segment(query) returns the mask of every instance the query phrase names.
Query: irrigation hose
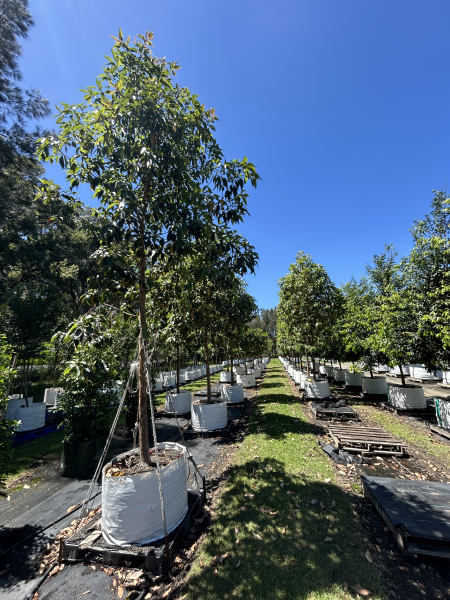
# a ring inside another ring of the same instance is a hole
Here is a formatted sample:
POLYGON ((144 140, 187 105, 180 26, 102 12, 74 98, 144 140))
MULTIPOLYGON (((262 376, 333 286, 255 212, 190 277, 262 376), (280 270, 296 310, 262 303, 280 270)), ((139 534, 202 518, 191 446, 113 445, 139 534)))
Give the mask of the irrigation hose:
POLYGON ((47 578, 53 569, 59 563, 56 561, 54 561, 41 577, 33 589, 25 596, 25 600, 28 600, 33 597, 36 592, 41 586, 47 578))

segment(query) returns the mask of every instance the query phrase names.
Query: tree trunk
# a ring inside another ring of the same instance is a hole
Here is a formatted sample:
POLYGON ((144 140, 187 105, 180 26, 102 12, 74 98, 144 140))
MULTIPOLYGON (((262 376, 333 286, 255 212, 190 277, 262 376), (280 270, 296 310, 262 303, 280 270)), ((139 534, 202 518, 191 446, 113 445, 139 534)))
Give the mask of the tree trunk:
POLYGON ((233 385, 233 379, 234 381, 233 374, 234 376, 233 371, 233 357, 232 355, 230 359, 231 367, 231 385, 233 385))
POLYGON ((313 354, 312 358, 313 368, 313 377, 314 381, 317 381, 316 374, 315 363, 315 359, 313 354))
POLYGON ((404 387, 406 386, 404 373, 401 364, 399 364, 400 374, 401 374, 402 386, 404 387))
POLYGON ((150 465, 149 444, 148 412, 147 405, 146 371, 147 367, 145 357, 145 338, 147 335, 146 312, 146 299, 145 276, 146 269, 145 250, 142 244, 139 265, 140 282, 139 295, 139 320, 140 324, 139 345, 139 436, 140 458, 142 463, 150 465))
POLYGON ((180 375, 180 359, 179 348, 179 344, 177 341, 177 372, 176 376, 177 380, 176 382, 177 386, 177 392, 179 395, 180 391, 180 387, 179 383, 180 375))
POLYGON ((211 401, 211 387, 210 376, 209 359, 208 336, 208 321, 206 317, 204 334, 205 344, 205 351, 206 365, 207 387, 207 402, 210 403, 211 401))
POLYGON ((300 363, 301 371, 303 371, 303 363, 302 356, 300 356, 300 363))
POLYGON ((373 377, 373 371, 371 366, 370 371, 370 375, 372 379, 373 377))
POLYGON ((308 378, 310 376, 310 372, 309 359, 307 351, 305 351, 306 357, 307 370, 307 374, 308 378))
POLYGON ((58 364, 59 350, 59 349, 55 351, 54 369, 53 384, 53 388, 55 387, 56 383, 56 372, 58 364))
POLYGON ((342 368, 340 359, 338 359, 339 365, 340 370, 342 370, 342 368))

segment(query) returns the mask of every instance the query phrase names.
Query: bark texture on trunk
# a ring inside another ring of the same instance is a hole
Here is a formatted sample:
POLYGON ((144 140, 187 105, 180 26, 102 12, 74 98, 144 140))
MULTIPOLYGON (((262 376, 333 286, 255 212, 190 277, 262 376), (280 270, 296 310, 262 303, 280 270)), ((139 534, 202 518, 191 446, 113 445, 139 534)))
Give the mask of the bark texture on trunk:
POLYGON ((147 399, 146 372, 147 366, 145 356, 145 340, 142 332, 147 332, 146 313, 146 308, 145 303, 146 299, 145 276, 146 271, 145 250, 142 245, 139 266, 140 281, 139 296, 139 318, 140 324, 139 347, 139 405, 138 409, 139 417, 139 436, 140 458, 144 464, 150 464, 149 447, 149 437, 148 418, 147 399))
POLYGON ((208 403, 211 402, 211 385, 210 376, 209 359, 208 336, 208 321, 206 318, 205 325, 205 329, 204 333, 205 341, 205 350, 206 364, 207 386, 207 399, 208 403))
POLYGON ((177 393, 180 393, 180 387, 179 383, 180 375, 180 359, 179 348, 179 344, 177 341, 177 376, 176 374, 177 380, 176 382, 177 386, 177 393))
POLYGON ((406 384, 405 382, 405 378, 402 366, 403 365, 399 364, 400 373, 401 375, 402 385, 404 388, 406 384))

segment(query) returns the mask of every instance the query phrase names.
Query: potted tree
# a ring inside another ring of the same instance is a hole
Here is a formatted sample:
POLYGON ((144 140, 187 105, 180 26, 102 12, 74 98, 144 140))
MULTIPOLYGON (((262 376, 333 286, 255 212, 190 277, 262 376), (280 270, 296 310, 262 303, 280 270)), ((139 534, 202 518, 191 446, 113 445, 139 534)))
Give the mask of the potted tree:
MULTIPOLYGON (((132 305, 139 320, 139 451, 121 459, 123 469, 111 477, 112 465, 103 468, 103 510, 102 527, 104 538, 122 544, 148 542, 163 530, 165 536, 181 521, 187 509, 186 469, 183 484, 177 479, 177 499, 172 510, 169 506, 171 496, 176 499, 169 481, 178 468, 171 467, 187 461, 184 450, 158 443, 150 453, 147 402, 148 329, 146 302, 148 291, 158 282, 153 269, 163 260, 176 262, 191 252, 192 245, 209 241, 217 230, 224 236, 229 224, 241 221, 246 212, 247 194, 244 187, 249 181, 255 186, 259 177, 254 166, 246 159, 227 161, 214 136, 215 111, 204 107, 188 89, 174 84, 173 79, 179 67, 176 63, 153 56, 151 32, 131 42, 120 31, 107 65, 95 85, 86 89, 83 103, 62 106, 57 121, 60 129, 58 137, 49 135, 41 141, 39 156, 51 162, 57 161, 65 168, 70 190, 64 196, 70 204, 76 202, 71 191, 84 183, 89 184, 100 204, 96 217, 97 258, 104 273, 102 295, 118 295, 132 305), (136 506, 147 505, 148 491, 157 480, 161 503, 139 513, 139 527, 136 527, 136 506)), ((40 193, 50 199, 61 192, 50 181, 40 193)), ((90 296, 94 302, 102 302, 93 291, 90 296)))

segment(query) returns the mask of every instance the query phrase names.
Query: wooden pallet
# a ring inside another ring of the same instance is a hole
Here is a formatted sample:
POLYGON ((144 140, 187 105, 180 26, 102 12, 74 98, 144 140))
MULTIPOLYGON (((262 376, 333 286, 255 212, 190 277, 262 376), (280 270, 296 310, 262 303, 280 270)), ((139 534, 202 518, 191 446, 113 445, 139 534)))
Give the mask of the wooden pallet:
POLYGON ((339 450, 361 453, 363 455, 377 455, 382 454, 399 456, 403 456, 406 444, 400 440, 393 437, 383 429, 379 428, 359 426, 345 426, 329 425, 328 431, 339 450))
POLYGON ((310 407, 312 411, 316 418, 321 419, 330 419, 342 421, 359 420, 358 414, 350 407, 346 406, 340 407, 336 407, 331 403, 325 403, 324 407, 323 403, 316 403, 312 402, 310 407))
POLYGON ((450 559, 450 525, 448 517, 450 506, 450 484, 444 483, 415 480, 407 480, 360 475, 365 497, 369 498, 392 532, 402 552, 408 556, 419 554, 450 559))
POLYGON ((61 551, 62 563, 67 564, 81 562, 90 558, 101 557, 104 565, 118 566, 124 563, 131 566, 142 569, 158 577, 167 574, 170 565, 177 549, 185 536, 194 524, 193 520, 205 503, 205 490, 200 493, 188 492, 188 511, 182 522, 169 535, 169 561, 166 560, 165 543, 164 539, 155 542, 150 545, 122 547, 106 544, 102 536, 100 523, 101 519, 87 525, 79 530, 71 537, 61 543, 61 551))
POLYGON ((233 419, 229 419, 225 428, 209 431, 195 431, 192 427, 192 423, 187 427, 183 434, 185 440, 187 441, 198 437, 205 438, 211 438, 218 437, 225 438, 229 437, 233 423, 233 419))
POLYGON ((439 426, 430 424, 429 429, 434 433, 444 437, 450 440, 450 430, 439 426))
POLYGON ((424 419, 429 419, 435 416, 435 409, 428 406, 422 409, 401 409, 393 406, 388 402, 381 404, 385 409, 395 413, 399 415, 408 416, 413 416, 420 417, 424 419))

